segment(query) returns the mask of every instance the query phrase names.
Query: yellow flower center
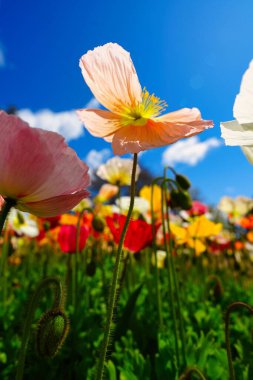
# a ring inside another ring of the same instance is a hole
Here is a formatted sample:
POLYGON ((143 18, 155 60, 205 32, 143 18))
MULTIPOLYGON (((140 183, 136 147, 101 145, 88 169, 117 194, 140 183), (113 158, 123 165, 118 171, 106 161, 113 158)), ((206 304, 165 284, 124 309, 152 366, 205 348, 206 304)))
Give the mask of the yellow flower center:
POLYGON ((142 94, 142 102, 135 105, 131 107, 125 109, 124 112, 123 120, 124 125, 145 125, 148 119, 157 117, 160 113, 166 109, 167 103, 154 95, 149 93, 144 87, 142 94))

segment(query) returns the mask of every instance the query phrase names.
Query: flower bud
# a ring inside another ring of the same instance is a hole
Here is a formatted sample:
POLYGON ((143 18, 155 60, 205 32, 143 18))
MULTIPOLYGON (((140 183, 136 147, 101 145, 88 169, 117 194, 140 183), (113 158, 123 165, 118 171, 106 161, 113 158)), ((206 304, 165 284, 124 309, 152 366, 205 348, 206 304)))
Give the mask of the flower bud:
POLYGON ((176 178, 175 176, 176 181, 178 184, 182 189, 183 190, 188 190, 190 188, 191 184, 191 183, 187 177, 183 175, 179 174, 176 174, 176 178))
POLYGON ((180 208, 184 210, 187 210, 191 208, 192 207, 192 203, 191 198, 188 192, 184 191, 172 190, 171 193, 171 204, 172 208, 180 208))
POLYGON ((39 356, 51 358, 55 356, 59 351, 63 344, 68 334, 69 330, 69 322, 67 317, 63 311, 55 309, 49 311, 44 314, 38 323, 36 338, 37 342, 37 349, 39 356))
POLYGON ((95 215, 92 221, 92 227, 93 227, 95 231, 99 232, 103 232, 105 226, 105 222, 100 217, 96 216, 95 215))

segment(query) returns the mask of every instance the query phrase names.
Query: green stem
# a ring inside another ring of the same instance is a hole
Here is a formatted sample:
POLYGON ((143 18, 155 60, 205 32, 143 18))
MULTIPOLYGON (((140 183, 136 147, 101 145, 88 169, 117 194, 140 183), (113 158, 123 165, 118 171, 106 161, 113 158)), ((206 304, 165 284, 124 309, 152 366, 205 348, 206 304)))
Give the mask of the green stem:
POLYGON ((72 254, 71 255, 71 282, 72 300, 72 304, 75 312, 76 302, 77 278, 77 255, 78 254, 74 253, 72 254))
POLYGON ((198 375, 201 380, 207 380, 205 376, 203 374, 199 369, 195 367, 190 367, 192 368, 188 368, 185 373, 181 376, 180 376, 179 380, 190 380, 191 376, 191 374, 196 373, 198 375))
POLYGON ((10 210, 16 203, 16 201, 6 198, 8 199, 6 199, 1 212, 0 215, 0 236, 1 236, 4 224, 10 210))
POLYGON ((16 380, 22 380, 23 378, 24 367, 26 355, 30 334, 31 327, 35 312, 41 298, 47 288, 53 286, 54 290, 54 298, 53 309, 58 308, 60 309, 64 307, 65 296, 60 280, 54 277, 51 277, 44 279, 40 282, 35 291, 29 303, 24 328, 21 345, 18 362, 16 376, 16 380))
POLYGON ((227 354, 229 369, 229 380, 236 380, 232 357, 230 342, 230 315, 234 310, 242 308, 246 308, 253 316, 253 307, 252 307, 246 303, 237 301, 239 302, 234 302, 228 306, 226 311, 225 314, 225 334, 226 346, 227 354))
POLYGON ((167 241, 166 233, 166 229, 164 213, 164 192, 162 188, 161 206, 162 224, 164 238, 164 242, 167 258, 168 281, 169 289, 169 298, 171 313, 172 311, 173 328, 175 339, 175 347, 176 353, 177 367, 179 367, 180 363, 179 355, 178 334, 176 319, 176 314, 174 302, 173 292, 172 288, 171 267, 170 252, 167 241))
MULTIPOLYGON (((172 244, 171 234, 170 227, 170 222, 169 211, 167 208, 166 213, 167 229, 170 237, 169 240, 169 259, 172 272, 172 275, 175 288, 175 293, 178 312, 179 325, 179 329, 182 348, 183 363, 183 367, 186 368, 187 364, 186 355, 186 349, 185 336, 184 323, 182 315, 181 301, 180 300, 179 289, 177 275, 175 268, 174 259, 173 260, 172 249, 173 249, 172 244)), ((165 197, 167 197, 167 191, 166 182, 171 182, 171 180, 165 177, 162 188, 163 187, 164 189, 165 197)), ((166 170, 164 174, 166 177, 166 170)))
POLYGON ((112 282, 110 290, 108 306, 104 336, 103 338, 101 352, 98 363, 96 376, 95 379, 98 380, 103 380, 104 369, 111 333, 115 308, 117 299, 117 295, 118 283, 122 253, 123 245, 126 234, 129 224, 134 205, 135 191, 136 172, 137 164, 137 155, 135 152, 134 156, 131 180, 131 196, 129 208, 125 223, 123 229, 119 243, 116 258, 113 274, 112 282))
MULTIPOLYGON (((155 279, 156 297, 158 314, 159 326, 160 329, 164 328, 163 327, 163 321, 162 304, 160 288, 160 283, 158 265, 157 251, 156 242, 155 223, 154 206, 154 186, 158 179, 156 179, 152 182, 151 187, 151 213, 152 233, 152 252, 154 256, 155 254, 155 279)), ((163 179, 163 177, 160 178, 163 179)))

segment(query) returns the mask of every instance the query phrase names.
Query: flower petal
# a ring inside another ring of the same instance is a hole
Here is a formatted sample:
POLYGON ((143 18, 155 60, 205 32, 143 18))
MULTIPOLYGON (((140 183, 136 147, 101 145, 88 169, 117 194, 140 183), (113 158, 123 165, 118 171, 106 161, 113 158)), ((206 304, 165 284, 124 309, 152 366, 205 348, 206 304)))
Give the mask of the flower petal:
MULTIPOLYGON (((0 171, 1 175, 0 188, 0 193, 4 196, 16 198, 20 195, 24 195, 33 191, 44 182, 50 172, 53 168, 55 164, 52 158, 52 154, 47 147, 52 141, 55 142, 55 134, 51 132, 47 132, 36 129, 30 128, 29 125, 17 117, 12 115, 8 115, 1 110, 0 115, 1 145, 0 154, 0 171), (45 144, 41 150, 42 141, 44 143, 44 134, 46 134, 45 144)), ((63 140, 58 134, 58 139, 63 140)))
POLYGON ((89 196, 88 191, 84 190, 79 191, 72 194, 68 194, 56 196, 51 198, 35 202, 30 202, 24 203, 21 201, 19 201, 16 207, 17 208, 22 211, 29 212, 37 216, 44 217, 48 217, 57 216, 60 214, 65 213, 71 210, 75 206, 84 198, 89 196))
POLYGON ((240 93, 236 97, 233 110, 234 117, 237 119, 240 124, 251 124, 251 128, 253 128, 253 60, 252 60, 249 67, 243 76, 240 89, 240 93))
POLYGON ((156 121, 167 122, 190 122, 198 120, 201 120, 201 114, 198 108, 185 108, 172 112, 171 112, 156 118, 156 121))
POLYGON ((233 146, 248 146, 253 145, 253 130, 251 126, 252 125, 244 124, 243 125, 238 123, 237 120, 232 120, 234 121, 223 122, 220 124, 221 130, 221 137, 224 138, 226 145, 233 146))
POLYGON ((253 146, 244 146, 240 149, 242 149, 245 155, 250 163, 253 164, 253 146))
POLYGON ((81 109, 76 111, 80 119, 88 130, 93 136, 100 137, 106 137, 111 135, 117 131, 117 130, 123 126, 120 123, 121 117, 118 115, 108 111, 103 110, 91 109, 81 109))
MULTIPOLYGON (((7 115, 5 112, 0 112, 0 129, 1 133, 0 158, 0 194, 6 197, 16 199, 23 204, 33 202, 38 202, 60 196, 61 195, 70 197, 70 203, 72 204, 73 195, 79 192, 87 193, 85 190, 89 183, 88 168, 86 164, 79 159, 74 151, 66 145, 63 137, 59 134, 31 127, 16 116, 7 115)), ((58 210, 58 215, 66 209, 63 204, 63 211, 58 210)))
POLYGON ((137 102, 141 102, 142 91, 130 54, 117 44, 113 43, 109 43, 102 46, 98 47, 82 56, 80 60, 80 66, 84 79, 98 101, 104 106, 113 112, 121 114, 124 108, 137 104, 137 102))
POLYGON ((171 144, 182 138, 194 136, 207 128, 213 127, 213 121, 198 120, 189 122, 177 122, 173 123, 165 122, 157 122, 155 118, 154 120, 148 119, 146 125, 142 126, 128 126, 122 128, 115 133, 112 143, 114 154, 121 155, 127 153, 137 153, 146 150, 171 144))

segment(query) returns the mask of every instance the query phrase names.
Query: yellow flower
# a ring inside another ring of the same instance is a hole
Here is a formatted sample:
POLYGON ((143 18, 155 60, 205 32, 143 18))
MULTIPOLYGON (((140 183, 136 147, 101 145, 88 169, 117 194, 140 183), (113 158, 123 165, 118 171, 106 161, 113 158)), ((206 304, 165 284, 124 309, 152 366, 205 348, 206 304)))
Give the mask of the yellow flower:
POLYGON ((170 225, 171 232, 175 237, 177 245, 186 244, 195 251, 196 255, 198 256, 206 250, 205 239, 212 236, 218 235, 222 229, 222 223, 215 223, 207 219, 205 215, 202 215, 191 224, 186 227, 181 227, 172 223, 170 225))
MULTIPOLYGON (((153 203, 154 211, 155 213, 160 212, 161 208, 161 198, 162 194, 161 187, 157 185, 154 185, 153 190, 153 203)), ((144 186, 140 191, 140 197, 145 199, 149 201, 150 204, 151 202, 151 186, 144 186)))

